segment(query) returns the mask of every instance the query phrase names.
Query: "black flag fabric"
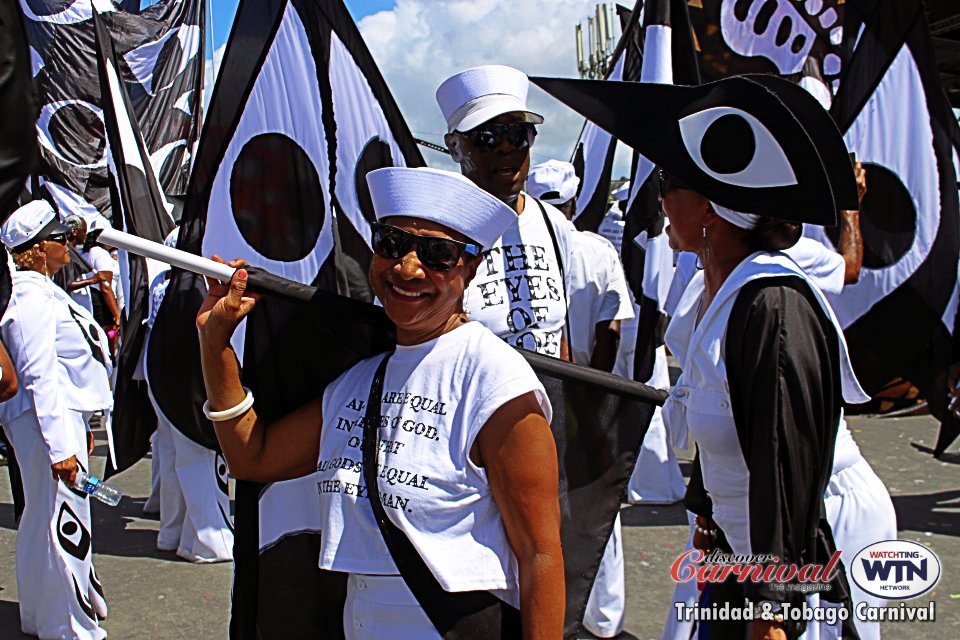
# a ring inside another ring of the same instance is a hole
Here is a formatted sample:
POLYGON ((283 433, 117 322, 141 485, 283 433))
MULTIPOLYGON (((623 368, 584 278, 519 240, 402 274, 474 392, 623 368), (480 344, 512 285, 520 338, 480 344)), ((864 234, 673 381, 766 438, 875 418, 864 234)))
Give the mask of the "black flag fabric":
MULTIPOLYGON (((673 252, 663 231, 666 223, 659 205, 657 179, 650 161, 635 152, 633 160, 631 190, 625 220, 622 258, 628 282, 638 306, 636 340, 632 370, 633 379, 650 382, 653 375, 657 348, 663 344, 663 332, 665 323, 664 306, 673 274, 673 252)), ((644 45, 640 75, 641 81, 690 85, 700 84, 686 3, 682 0, 648 0, 644 6, 643 25, 644 45)))
MULTIPOLYGON (((30 56, 21 15, 14 4, 8 2, 0 5, 0 111, 3 115, 0 125, 0 223, 4 222, 17 205, 17 199, 37 160, 37 144, 33 129, 37 116, 37 107, 32 86, 30 56)), ((0 266, 0 317, 5 312, 12 288, 7 260, 2 260, 0 266)))
POLYGON ((176 197, 185 194, 194 149, 199 137, 202 121, 202 109, 206 4, 206 0, 162 0, 136 13, 117 11, 103 17, 115 42, 119 67, 154 170, 165 194, 176 197))
POLYGON ((850 0, 818 0, 811 2, 792 2, 788 0, 772 0, 768 2, 732 2, 724 0, 703 0, 690 4, 690 17, 700 55, 700 69, 704 82, 712 82, 732 75, 765 73, 779 75, 802 84, 826 104, 836 92, 842 70, 845 9, 850 0))
MULTIPOLYGON (((99 14, 94 10, 93 19, 103 114, 108 144, 108 164, 118 198, 113 207, 115 226, 125 232, 160 243, 175 226, 145 149, 143 139, 121 76, 111 37, 99 14)), ((110 444, 110 455, 105 475, 109 477, 128 468, 141 459, 149 449, 149 439, 156 427, 156 416, 148 397, 146 381, 141 373, 136 375, 141 365, 149 301, 149 285, 160 270, 159 265, 149 265, 145 258, 120 252, 120 270, 126 303, 123 314, 122 340, 116 366, 118 370, 114 395, 114 406, 110 444)))
POLYGON ((846 3, 868 17, 845 71, 831 111, 848 145, 866 167, 868 191, 860 209, 865 258, 858 283, 846 286, 840 295, 830 300, 844 329, 855 370, 866 391, 872 393, 896 376, 906 378, 919 388, 942 427, 933 453, 939 457, 960 433, 960 422, 946 407, 946 373, 954 354, 952 347, 958 301, 957 265, 960 254, 960 221, 955 154, 959 139, 957 123, 941 89, 928 23, 920 0, 846 3))
POLYGON ((41 152, 38 172, 61 211, 89 216, 96 211, 111 217, 105 129, 98 75, 92 18, 94 9, 100 13, 115 39, 121 75, 130 93, 151 159, 166 191, 175 194, 181 191, 189 168, 190 154, 198 136, 203 73, 203 36, 204 0, 161 0, 138 15, 128 14, 109 0, 20 0, 31 50, 32 70, 40 107, 37 129, 41 152))

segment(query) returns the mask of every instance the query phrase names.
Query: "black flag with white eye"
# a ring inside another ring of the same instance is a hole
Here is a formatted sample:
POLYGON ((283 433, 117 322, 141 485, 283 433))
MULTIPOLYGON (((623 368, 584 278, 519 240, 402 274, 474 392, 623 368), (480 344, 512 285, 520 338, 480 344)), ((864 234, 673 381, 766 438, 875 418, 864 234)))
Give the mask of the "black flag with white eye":
MULTIPOLYGON (((174 225, 169 209, 153 170, 121 76, 111 36, 99 14, 95 10, 93 20, 104 117, 108 141, 110 174, 115 181, 118 201, 114 203, 114 225, 127 232, 155 242, 162 242, 174 225)), ((120 251, 120 274, 126 302, 122 321, 123 339, 117 360, 118 374, 114 397, 112 445, 105 475, 109 477, 130 467, 142 458, 150 448, 149 438, 156 428, 156 416, 148 397, 146 379, 137 373, 141 365, 149 302, 149 284, 160 270, 160 264, 120 251)))
POLYGON ((62 501, 58 512, 56 529, 59 546, 68 554, 78 560, 84 560, 90 551, 91 537, 89 532, 81 520, 65 501, 62 501))
POLYGON ((815 142, 840 136, 829 118, 803 122, 777 94, 797 88, 792 83, 774 78, 761 83, 749 77, 734 77, 696 87, 685 87, 655 84, 536 78, 530 80, 609 132, 710 200, 734 210, 793 221, 835 225, 838 210, 857 207, 854 178, 851 172, 831 177, 826 170, 840 161, 834 158, 821 159, 821 153, 831 153, 838 145, 815 142))
POLYGON ((89 203, 98 211, 110 217, 110 202, 104 122, 99 102, 99 88, 95 58, 92 18, 94 6, 101 12, 113 12, 116 6, 109 0, 20 0, 33 64, 34 82, 40 108, 37 130, 40 147, 40 161, 38 173, 67 192, 66 202, 77 200, 89 203))
POLYGON ((105 18, 114 39, 125 84, 150 157, 150 161, 165 194, 180 196, 185 193, 194 149, 200 133, 204 72, 204 53, 206 0, 161 0, 135 15, 127 12, 114 12, 105 18))
POLYGON ((62 211, 89 216, 93 209, 111 218, 105 132, 96 59, 92 17, 94 8, 101 14, 116 41, 116 51, 123 61, 122 77, 131 95, 151 158, 165 190, 176 195, 183 192, 193 148, 199 135, 203 69, 203 40, 204 0, 161 0, 137 15, 124 11, 109 0, 20 0, 30 47, 35 86, 40 104, 40 118, 36 124, 42 157, 38 172, 46 181, 56 185, 61 196, 57 199, 62 211), (141 82, 148 77, 152 92, 145 92, 141 82))
POLYGON ((846 3, 842 0, 808 0, 801 2, 790 0, 701 0, 690 4, 690 18, 700 53, 700 71, 705 81, 712 81, 733 75, 752 74, 773 74, 800 83, 827 105, 836 92, 842 69, 842 42, 846 3))
POLYGON ((873 393, 896 376, 906 378, 921 390, 935 416, 941 420, 941 431, 933 453, 940 456, 960 432, 957 418, 946 410, 946 371, 958 354, 953 348, 958 301, 957 265, 960 254, 960 211, 954 155, 960 138, 960 130, 941 89, 929 28, 921 1, 901 0, 877 4, 874 12, 862 11, 874 3, 850 3, 867 16, 864 29, 849 63, 831 112, 844 132, 845 141, 866 169, 867 192, 859 214, 865 253, 859 280, 829 300, 844 328, 855 371, 866 391, 873 393))
MULTIPOLYGON (((373 215, 365 180, 366 172, 387 165, 423 165, 422 157, 354 22, 342 3, 307 0, 244 0, 240 3, 206 117, 205 132, 197 151, 183 215, 179 247, 199 254, 241 257, 276 274, 325 289, 367 299, 366 272, 370 258, 369 223, 373 215)), ((315 559, 304 556, 301 543, 313 549, 319 524, 311 512, 298 507, 317 490, 310 482, 296 481, 263 487, 241 482, 237 488, 233 637, 256 633, 257 624, 282 636, 285 629, 323 628, 317 621, 319 607, 302 607, 303 600, 319 604, 325 591, 315 559), (299 598, 291 598, 280 582, 297 585, 299 598)), ((204 397, 194 316, 205 294, 201 278, 175 271, 152 331, 148 359, 151 389, 164 414, 189 438, 212 449, 218 447, 212 428, 200 410, 204 397)), ((281 339, 310 329, 299 324, 297 307, 271 298, 263 300, 234 337, 234 346, 245 370, 269 371, 270 386, 254 385, 259 408, 271 400, 289 407, 290 397, 305 401, 314 396, 341 363, 330 344, 321 354, 281 339), (300 396, 308 380, 309 395, 300 396)), ((340 347, 355 357, 359 352, 347 341, 340 347)))

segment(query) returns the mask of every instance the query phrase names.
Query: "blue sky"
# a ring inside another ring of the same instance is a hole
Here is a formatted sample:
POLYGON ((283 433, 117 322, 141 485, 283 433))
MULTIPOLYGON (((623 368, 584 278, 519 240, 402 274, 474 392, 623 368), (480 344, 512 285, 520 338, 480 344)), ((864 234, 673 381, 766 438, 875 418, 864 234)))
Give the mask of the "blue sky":
MULTIPOLYGON (((213 7, 213 32, 214 46, 218 48, 226 43, 239 0, 207 0, 209 6, 213 7)), ((345 4, 355 20, 359 22, 365 16, 394 8, 397 0, 346 0, 345 4)), ((207 50, 207 57, 212 58, 212 50, 207 50)))

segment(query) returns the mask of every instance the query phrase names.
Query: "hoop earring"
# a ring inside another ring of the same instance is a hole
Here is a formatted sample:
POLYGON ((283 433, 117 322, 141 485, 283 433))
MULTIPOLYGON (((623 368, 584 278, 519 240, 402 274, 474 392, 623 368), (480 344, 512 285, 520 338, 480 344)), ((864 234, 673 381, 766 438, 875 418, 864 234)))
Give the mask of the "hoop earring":
POLYGON ((711 253, 707 235, 707 231, 704 224, 702 227, 702 233, 704 252, 705 255, 702 261, 700 255, 701 254, 697 253, 696 266, 697 270, 703 270, 709 263, 711 259, 711 253))

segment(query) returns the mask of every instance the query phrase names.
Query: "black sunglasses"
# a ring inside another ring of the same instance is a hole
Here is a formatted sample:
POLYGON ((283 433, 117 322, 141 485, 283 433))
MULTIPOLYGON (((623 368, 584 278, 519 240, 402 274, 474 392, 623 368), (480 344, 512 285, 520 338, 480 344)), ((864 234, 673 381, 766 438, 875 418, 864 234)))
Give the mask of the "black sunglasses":
POLYGON ((67 234, 62 232, 60 233, 52 234, 46 237, 44 240, 61 244, 66 244, 67 240, 67 234))
POLYGON ((687 186, 666 172, 662 169, 660 169, 657 174, 658 180, 658 186, 659 196, 662 198, 666 196, 670 191, 678 189, 690 189, 687 186))
POLYGON ((377 255, 387 259, 400 259, 407 253, 411 245, 416 243, 416 254, 421 264, 429 269, 439 272, 446 272, 456 267, 463 253, 477 257, 483 249, 478 245, 444 238, 414 234, 393 226, 381 223, 373 223, 371 227, 372 231, 372 248, 377 255))
POLYGON ((478 150, 485 151, 490 151, 499 145, 505 136, 518 151, 526 151, 532 144, 537 134, 534 124, 521 122, 502 124, 489 124, 481 125, 467 132, 460 133, 467 137, 478 150))

